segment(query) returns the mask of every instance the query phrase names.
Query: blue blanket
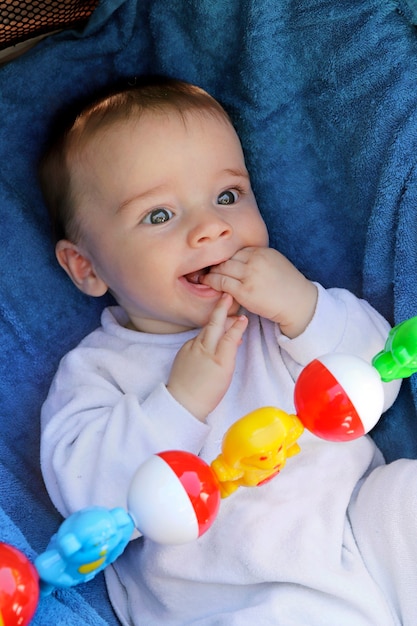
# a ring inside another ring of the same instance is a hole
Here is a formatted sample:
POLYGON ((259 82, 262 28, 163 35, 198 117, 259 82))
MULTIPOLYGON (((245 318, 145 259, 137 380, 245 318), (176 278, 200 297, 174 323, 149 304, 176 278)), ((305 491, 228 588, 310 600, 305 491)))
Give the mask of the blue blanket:
MULTIPOLYGON (((417 2, 411 0, 153 0, 102 0, 84 32, 64 32, 49 38, 30 51, 0 69, 0 224, 0 331, 2 352, 0 383, 1 430, 0 443, 0 539, 18 546, 31 558, 44 549, 60 521, 45 492, 39 468, 39 411, 60 357, 96 325, 104 300, 91 300, 79 294, 55 262, 46 214, 36 180, 36 167, 54 113, 69 101, 123 77, 150 73, 169 74, 201 85, 223 102, 232 115, 242 139, 259 204, 271 233, 271 243, 287 255, 305 274, 327 286, 343 286, 368 299, 394 324, 417 314, 417 227, 415 218, 417 198, 417 32, 417 2)), ((33 623, 37 626, 53 625, 116 624, 100 575, 93 582, 42 600, 33 623)), ((417 457, 416 382, 413 377, 405 381, 399 398, 372 433, 389 461, 400 456, 417 457)))

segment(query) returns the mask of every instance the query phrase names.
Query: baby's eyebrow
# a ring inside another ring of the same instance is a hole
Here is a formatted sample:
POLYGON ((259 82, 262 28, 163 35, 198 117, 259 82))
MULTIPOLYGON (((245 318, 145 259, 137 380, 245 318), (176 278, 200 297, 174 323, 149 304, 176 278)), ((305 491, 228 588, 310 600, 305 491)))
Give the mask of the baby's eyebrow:
POLYGON ((116 212, 117 213, 121 212, 127 208, 131 203, 141 201, 150 197, 164 190, 166 185, 159 185, 153 188, 148 189, 133 196, 125 200, 117 207, 116 212))
POLYGON ((242 168, 243 169, 226 168, 223 172, 223 173, 236 177, 244 178, 249 179, 249 174, 247 170, 242 168))

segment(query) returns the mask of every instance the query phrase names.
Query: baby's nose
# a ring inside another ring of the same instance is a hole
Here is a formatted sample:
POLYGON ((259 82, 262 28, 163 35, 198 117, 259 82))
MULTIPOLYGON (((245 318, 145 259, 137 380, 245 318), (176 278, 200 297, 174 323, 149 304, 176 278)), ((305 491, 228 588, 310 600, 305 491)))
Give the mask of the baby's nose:
POLYGON ((198 221, 190 230, 188 236, 189 244, 194 247, 202 245, 221 238, 230 238, 232 234, 233 230, 230 224, 218 216, 213 215, 209 215, 198 221))

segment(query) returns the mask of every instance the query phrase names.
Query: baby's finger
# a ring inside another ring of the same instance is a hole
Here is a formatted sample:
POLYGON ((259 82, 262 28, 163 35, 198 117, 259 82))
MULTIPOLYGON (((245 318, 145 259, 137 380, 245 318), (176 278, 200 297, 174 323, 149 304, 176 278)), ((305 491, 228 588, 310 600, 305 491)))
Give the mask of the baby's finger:
POLYGON ((236 297, 242 284, 240 279, 232 276, 221 273, 219 269, 217 272, 213 271, 210 272, 201 279, 202 283, 218 291, 224 292, 231 295, 231 296, 236 297))
POLYGON ((244 314, 236 318, 234 322, 220 340, 217 349, 217 354, 221 361, 223 358, 234 358, 236 353, 237 347, 241 344, 244 332, 245 332, 248 325, 248 319, 244 314))
POLYGON ((230 315, 226 318, 225 327, 225 332, 227 332, 233 324, 234 324, 238 317, 239 316, 235 315, 230 316, 230 315))
POLYGON ((256 247, 246 247, 239 250, 232 256, 230 260, 234 260, 239 261, 243 263, 246 263, 256 250, 260 249, 256 247))
POLYGON ((211 276, 209 275, 218 274, 223 275, 240 280, 244 277, 246 269, 246 260, 242 259, 240 260, 234 257, 231 259, 211 268, 210 272, 203 277, 205 278, 211 276))
POLYGON ((232 297, 228 294, 224 293, 214 308, 206 325, 200 332, 198 336, 204 348, 213 353, 216 351, 219 340, 224 334, 228 310, 229 310, 233 301, 232 297))

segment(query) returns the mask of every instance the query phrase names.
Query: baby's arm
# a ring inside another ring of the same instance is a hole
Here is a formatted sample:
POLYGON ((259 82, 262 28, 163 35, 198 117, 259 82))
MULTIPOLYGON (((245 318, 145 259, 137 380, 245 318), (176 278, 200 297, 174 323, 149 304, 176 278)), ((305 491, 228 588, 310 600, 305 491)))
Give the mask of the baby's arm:
POLYGON ((248 247, 240 250, 229 260, 215 267, 200 281, 217 290, 229 293, 247 310, 279 324, 282 333, 291 338, 295 338, 303 332, 313 317, 317 301, 317 287, 303 275, 289 260, 276 250, 271 248, 248 247))
POLYGON ((208 323, 193 340, 184 345, 174 360, 174 365, 168 360, 161 362, 153 355, 152 363, 147 361, 148 355, 134 349, 133 344, 128 351, 124 345, 114 348, 114 335, 108 334, 109 348, 100 340, 92 338, 67 355, 62 361, 42 411, 41 463, 46 486, 57 508, 65 515, 92 504, 109 507, 126 506, 126 494, 132 477, 138 466, 153 453, 168 449, 185 449, 198 455, 210 429, 203 421, 206 416, 218 403, 228 387, 234 370, 236 353, 247 324, 247 317, 227 317, 232 298, 226 294, 215 308, 208 323), (169 381, 169 388, 163 383, 169 381))
POLYGON ((111 508, 118 506, 127 507, 126 499, 129 486, 136 469, 151 455, 162 450, 181 449, 198 454, 203 446, 209 431, 209 427, 196 419, 167 392, 163 379, 163 371, 168 364, 163 362, 158 376, 136 352, 121 358, 111 350, 80 347, 71 352, 64 358, 42 409, 41 459, 42 471, 49 495, 60 512, 66 516, 81 508, 95 504, 111 508), (118 380, 114 375, 114 359, 121 370, 118 380), (122 378, 130 379, 127 384, 122 378), (131 382, 137 378, 138 384, 131 382))
POLYGON ((198 419, 204 421, 208 414, 217 406, 229 387, 234 371, 237 351, 248 322, 246 316, 228 317, 228 311, 232 303, 232 297, 224 293, 211 314, 209 321, 195 338, 187 342, 178 353, 173 364, 167 386, 168 390, 176 400, 198 419))

